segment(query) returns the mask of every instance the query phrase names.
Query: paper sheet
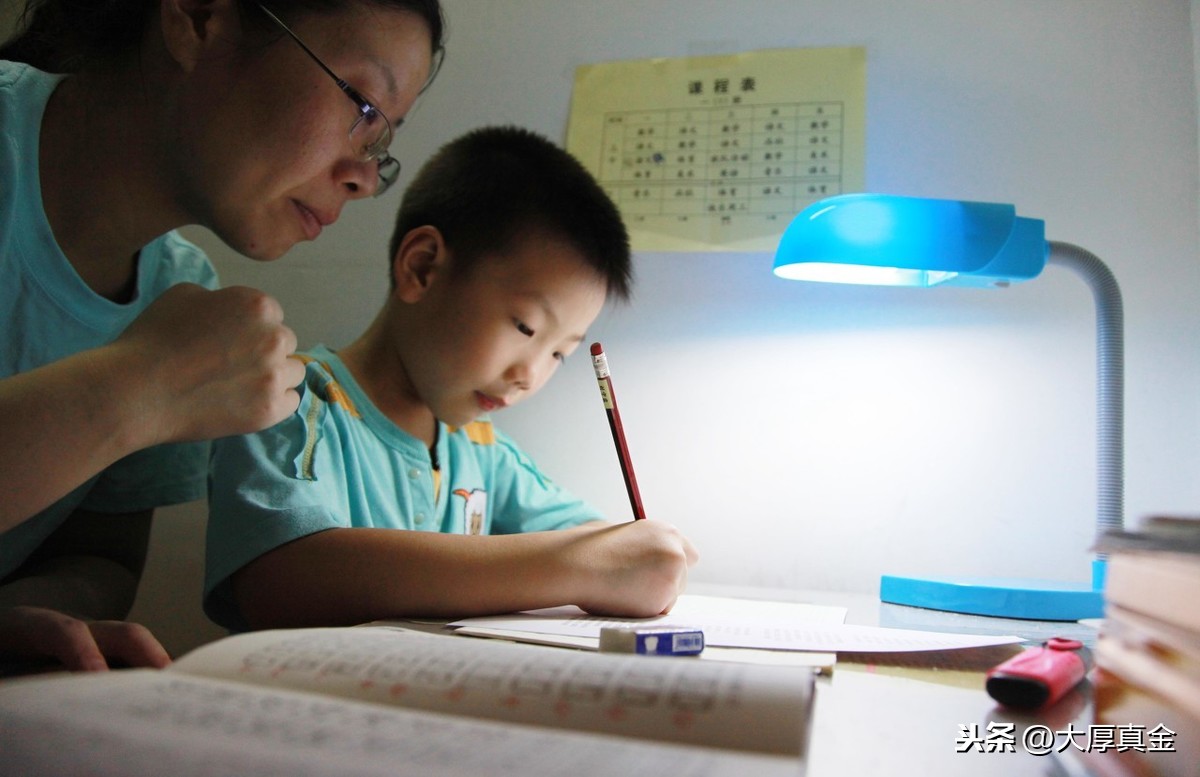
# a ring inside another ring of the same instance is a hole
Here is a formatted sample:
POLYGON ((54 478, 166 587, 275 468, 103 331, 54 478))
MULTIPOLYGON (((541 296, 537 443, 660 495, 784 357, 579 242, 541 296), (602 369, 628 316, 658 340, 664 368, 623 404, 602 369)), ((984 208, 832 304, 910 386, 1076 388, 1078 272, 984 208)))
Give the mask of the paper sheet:
POLYGON ((576 73, 566 145, 594 174, 620 208, 636 251, 772 251, 791 218, 811 202, 832 195, 863 190, 865 178, 865 48, 770 49, 729 55, 615 62, 581 66, 576 73))
POLYGON ((545 635, 597 638, 602 627, 647 625, 694 627, 704 630, 706 646, 768 650, 872 653, 939 650, 1018 643, 1022 638, 1011 635, 972 635, 871 627, 843 624, 845 609, 790 603, 729 599, 684 594, 670 615, 645 620, 615 619, 589 616, 571 606, 508 615, 464 619, 447 624, 452 627, 479 627, 545 635))
MULTIPOLYGON (((836 653, 809 651, 771 651, 706 645, 704 650, 697 659, 739 663, 806 667, 823 672, 833 667, 837 661, 836 653)), ((598 638, 583 636, 547 634, 473 626, 456 627, 455 633, 461 635, 505 640, 594 651, 598 649, 598 638)), ((394 627, 399 624, 383 624, 394 627)))

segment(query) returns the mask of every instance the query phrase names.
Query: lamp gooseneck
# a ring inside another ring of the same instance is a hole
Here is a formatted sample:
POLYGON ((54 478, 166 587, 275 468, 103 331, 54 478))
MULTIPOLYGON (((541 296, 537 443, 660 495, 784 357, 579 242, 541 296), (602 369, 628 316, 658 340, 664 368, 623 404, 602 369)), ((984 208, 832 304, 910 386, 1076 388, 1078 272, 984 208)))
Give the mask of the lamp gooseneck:
POLYGON ((1092 290, 1096 308, 1097 322, 1097 489, 1097 538, 1108 530, 1123 529, 1124 468, 1123 463, 1124 352, 1122 295, 1114 275, 1100 259, 1088 251, 1073 244, 1048 240, 1049 250, 1047 263, 1066 267, 1084 279, 1092 290))

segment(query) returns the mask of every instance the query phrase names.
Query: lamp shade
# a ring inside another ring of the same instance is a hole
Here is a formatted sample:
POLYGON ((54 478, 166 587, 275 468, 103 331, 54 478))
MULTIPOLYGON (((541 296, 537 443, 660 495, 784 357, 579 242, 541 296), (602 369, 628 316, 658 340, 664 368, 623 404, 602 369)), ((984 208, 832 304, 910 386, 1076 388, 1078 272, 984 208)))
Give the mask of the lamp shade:
POLYGON ((1048 253, 1043 221, 1017 216, 1013 205, 874 194, 852 194, 833 197, 814 203, 796 216, 782 236, 775 255, 774 273, 786 279, 905 286, 1002 286, 1036 277, 1044 268, 1048 253))

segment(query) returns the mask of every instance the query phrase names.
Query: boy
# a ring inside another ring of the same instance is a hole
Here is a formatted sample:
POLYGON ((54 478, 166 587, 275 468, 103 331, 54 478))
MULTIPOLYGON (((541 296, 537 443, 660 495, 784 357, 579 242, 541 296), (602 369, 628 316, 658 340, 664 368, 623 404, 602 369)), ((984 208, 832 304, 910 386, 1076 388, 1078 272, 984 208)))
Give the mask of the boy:
POLYGON ((652 520, 607 524, 596 511, 550 482, 508 438, 493 428, 486 414, 532 396, 576 347, 610 295, 626 299, 632 281, 628 239, 617 210, 588 172, 570 155, 537 135, 515 128, 483 128, 449 143, 422 168, 406 193, 390 243, 392 291, 376 319, 356 341, 336 353, 320 346, 311 353, 296 415, 261 433, 217 441, 212 456, 205 607, 209 617, 232 630, 350 624, 385 618, 470 616, 575 603, 591 613, 646 617, 670 610, 697 555, 674 527, 652 520))

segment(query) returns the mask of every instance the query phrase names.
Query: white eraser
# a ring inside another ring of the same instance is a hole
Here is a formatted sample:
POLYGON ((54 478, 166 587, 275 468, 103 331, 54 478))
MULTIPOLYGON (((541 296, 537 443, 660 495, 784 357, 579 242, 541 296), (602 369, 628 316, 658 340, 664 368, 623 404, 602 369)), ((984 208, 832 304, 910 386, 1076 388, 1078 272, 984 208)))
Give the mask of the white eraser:
POLYGON ((611 652, 632 653, 648 655, 697 655, 704 649, 704 636, 701 629, 677 627, 607 627, 601 629, 599 647, 600 652, 611 652))

